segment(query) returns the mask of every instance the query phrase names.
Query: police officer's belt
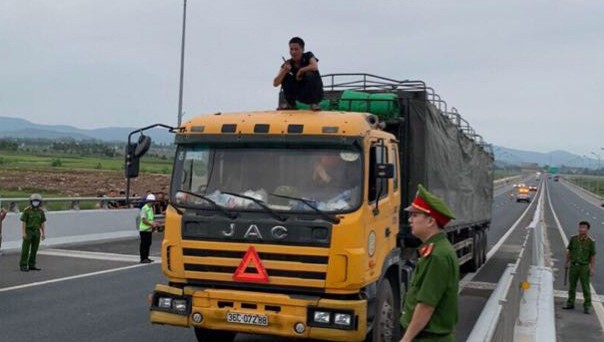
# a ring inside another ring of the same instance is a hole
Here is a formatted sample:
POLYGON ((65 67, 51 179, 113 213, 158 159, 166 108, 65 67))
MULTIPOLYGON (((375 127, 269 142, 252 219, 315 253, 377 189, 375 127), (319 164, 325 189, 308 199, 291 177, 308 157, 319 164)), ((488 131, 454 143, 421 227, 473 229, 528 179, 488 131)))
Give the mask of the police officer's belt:
POLYGON ((446 337, 450 335, 450 333, 435 333, 423 330, 421 332, 417 334, 415 338, 439 338, 446 337))
POLYGON ((588 265, 588 263, 584 263, 574 262, 571 264, 575 266, 588 265))

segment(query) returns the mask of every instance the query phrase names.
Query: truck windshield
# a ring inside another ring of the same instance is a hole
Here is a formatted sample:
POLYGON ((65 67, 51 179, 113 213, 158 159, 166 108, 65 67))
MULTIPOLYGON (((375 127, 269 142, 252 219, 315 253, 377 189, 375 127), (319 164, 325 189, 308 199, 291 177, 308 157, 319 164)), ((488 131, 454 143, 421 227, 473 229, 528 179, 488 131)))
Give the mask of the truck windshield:
POLYGON ((314 212, 310 207, 299 201, 271 195, 279 195, 306 199, 319 210, 326 212, 346 212, 357 208, 361 204, 362 164, 361 152, 354 150, 311 148, 254 148, 250 147, 228 148, 204 145, 206 146, 182 146, 178 149, 172 184, 174 194, 179 190, 184 190, 173 199, 178 204, 208 205, 193 196, 183 195, 189 192, 205 196, 222 207, 245 210, 262 210, 258 203, 241 197, 227 194, 228 192, 258 199, 275 211, 314 212))

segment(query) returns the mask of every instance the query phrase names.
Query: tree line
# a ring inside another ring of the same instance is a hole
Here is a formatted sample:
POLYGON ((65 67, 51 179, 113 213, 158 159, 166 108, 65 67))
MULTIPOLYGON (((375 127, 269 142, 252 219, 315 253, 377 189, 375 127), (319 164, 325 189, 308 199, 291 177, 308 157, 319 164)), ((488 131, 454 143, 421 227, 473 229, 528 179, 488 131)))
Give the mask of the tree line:
MULTIPOLYGON (((124 142, 105 142, 97 140, 78 140, 66 138, 58 139, 43 139, 21 138, 0 138, 0 151, 9 151, 13 152, 20 151, 28 153, 59 154, 63 154, 83 156, 99 156, 111 158, 115 157, 124 156, 126 143, 124 142)), ((149 156, 164 159, 171 158, 174 153, 174 146, 152 143, 152 146, 148 154, 149 156)))

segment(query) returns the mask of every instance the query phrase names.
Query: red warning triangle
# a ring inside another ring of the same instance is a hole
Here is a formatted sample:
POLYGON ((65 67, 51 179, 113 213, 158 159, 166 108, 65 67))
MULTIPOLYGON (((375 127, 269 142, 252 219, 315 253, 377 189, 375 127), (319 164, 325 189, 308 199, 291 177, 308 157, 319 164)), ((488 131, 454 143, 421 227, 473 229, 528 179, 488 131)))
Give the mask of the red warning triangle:
POLYGON ((237 281, 252 282, 268 282, 269 280, 268 274, 266 270, 262 264, 258 255, 254 247, 250 246, 244 256, 241 262, 233 275, 233 279, 237 281), (250 261, 255 266, 257 273, 246 273, 247 268, 250 266, 250 261))

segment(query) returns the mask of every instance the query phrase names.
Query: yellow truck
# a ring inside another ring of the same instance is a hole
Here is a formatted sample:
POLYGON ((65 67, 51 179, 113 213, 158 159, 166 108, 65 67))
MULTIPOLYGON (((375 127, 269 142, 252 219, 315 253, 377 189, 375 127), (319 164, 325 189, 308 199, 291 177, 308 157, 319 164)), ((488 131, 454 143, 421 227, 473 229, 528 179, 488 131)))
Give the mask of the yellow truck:
POLYGON ((517 189, 516 196, 516 202, 523 202, 530 203, 532 197, 530 192, 530 188, 527 186, 522 186, 517 189))
MULTIPOLYGON (((493 178, 493 151, 455 110, 451 111, 435 92, 421 81, 400 81, 364 74, 325 75, 325 98, 318 112, 299 110, 222 113, 197 116, 174 130, 176 150, 161 256, 166 283, 156 285, 151 297, 150 318, 152 323, 194 328, 198 341, 232 341, 237 333, 264 334, 293 338, 333 341, 398 341, 401 300, 416 260, 419 241, 410 234, 406 214, 402 209, 412 200, 419 182, 446 199, 458 217, 447 229, 447 234, 457 250, 461 266, 473 271, 486 260, 486 231, 490 224, 493 178)), ((142 134, 138 143, 128 143, 126 176, 136 175, 138 160, 148 147, 148 138, 142 134)))

